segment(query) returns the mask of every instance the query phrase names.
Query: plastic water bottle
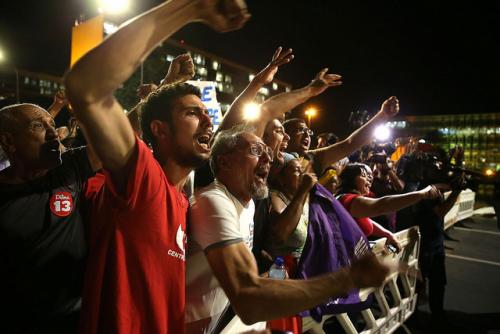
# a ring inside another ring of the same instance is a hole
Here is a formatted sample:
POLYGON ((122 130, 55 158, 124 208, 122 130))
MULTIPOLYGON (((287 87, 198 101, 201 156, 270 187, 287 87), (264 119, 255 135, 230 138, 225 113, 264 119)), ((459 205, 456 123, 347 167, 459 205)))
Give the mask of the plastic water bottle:
POLYGON ((269 271, 269 278, 274 279, 284 280, 286 277, 286 270, 284 265, 284 261, 283 257, 276 257, 274 262, 269 271))
MULTIPOLYGON (((302 333, 302 318, 299 316, 291 316, 283 318, 270 320, 267 321, 267 328, 271 329, 272 333, 289 334, 295 334, 302 333)), ((274 262, 269 271, 269 277, 272 279, 284 280, 287 273, 284 264, 284 257, 276 257, 274 262)))

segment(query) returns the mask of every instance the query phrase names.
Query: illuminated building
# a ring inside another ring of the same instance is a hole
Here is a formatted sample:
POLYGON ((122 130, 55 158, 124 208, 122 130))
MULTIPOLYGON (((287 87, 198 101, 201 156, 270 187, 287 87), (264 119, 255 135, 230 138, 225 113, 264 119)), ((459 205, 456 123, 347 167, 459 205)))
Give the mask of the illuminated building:
MULTIPOLYGON (((399 137, 414 136, 427 142, 440 147, 447 151, 455 147, 460 146, 464 149, 464 168, 471 170, 478 171, 485 174, 488 169, 494 173, 500 173, 500 113, 490 113, 488 114, 461 114, 439 115, 411 116, 399 116, 393 121, 388 123, 395 133, 394 138, 399 137)), ((479 189, 481 193, 488 194, 492 192, 494 186, 483 186, 479 189)), ((492 177, 495 175, 488 175, 492 177)))

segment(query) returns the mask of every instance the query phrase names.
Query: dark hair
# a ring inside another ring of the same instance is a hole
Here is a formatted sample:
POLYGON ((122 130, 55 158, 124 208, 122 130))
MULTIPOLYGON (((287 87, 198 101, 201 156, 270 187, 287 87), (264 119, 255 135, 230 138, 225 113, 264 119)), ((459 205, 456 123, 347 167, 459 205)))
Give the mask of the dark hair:
POLYGON ((282 123, 286 133, 290 135, 290 131, 292 127, 299 123, 306 123, 306 121, 300 118, 293 118, 289 119, 282 123))
POLYGON ((358 193, 358 190, 356 188, 355 180, 357 176, 361 175, 361 171, 364 170, 366 171, 367 165, 360 163, 351 163, 346 165, 342 172, 339 174, 340 184, 338 192, 339 194, 348 193, 358 193))
POLYGON ((172 127, 172 110, 173 104, 176 99, 184 96, 193 94, 201 98, 201 91, 196 87, 186 83, 182 83, 180 84, 168 85, 160 87, 159 89, 149 95, 147 99, 141 107, 141 127, 143 134, 143 138, 145 142, 151 145, 155 145, 155 140, 150 128, 150 125, 153 120, 160 120, 165 121, 172 127))
POLYGON ((327 146, 332 145, 338 142, 339 140, 338 136, 337 136, 333 133, 329 132, 325 132, 318 135, 317 136, 318 141, 321 138, 325 138, 327 145, 327 146))

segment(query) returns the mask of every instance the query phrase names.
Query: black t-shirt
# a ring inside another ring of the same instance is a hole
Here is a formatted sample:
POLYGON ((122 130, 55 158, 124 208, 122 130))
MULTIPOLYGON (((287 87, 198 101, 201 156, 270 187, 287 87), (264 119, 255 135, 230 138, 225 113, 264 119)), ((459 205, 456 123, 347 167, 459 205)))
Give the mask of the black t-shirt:
POLYGON ((434 208, 442 203, 444 199, 435 199, 433 200, 422 200, 415 206, 417 207, 416 216, 417 222, 419 226, 421 235, 421 244, 420 253, 444 253, 444 219, 440 217, 434 212, 434 208))
POLYGON ((68 314, 79 308, 87 249, 84 224, 79 209, 81 202, 81 194, 84 183, 93 173, 84 147, 62 153, 62 165, 50 171, 43 177, 23 184, 0 184, 0 332, 5 332, 9 327, 19 333, 41 328, 56 317, 68 314))
POLYGON ((269 220, 271 203, 270 196, 260 200, 255 200, 254 227, 254 233, 253 246, 252 251, 256 259, 259 271, 261 273, 268 271, 272 263, 269 263, 269 261, 263 257, 261 251, 265 249, 265 242, 268 237, 269 229, 269 220))

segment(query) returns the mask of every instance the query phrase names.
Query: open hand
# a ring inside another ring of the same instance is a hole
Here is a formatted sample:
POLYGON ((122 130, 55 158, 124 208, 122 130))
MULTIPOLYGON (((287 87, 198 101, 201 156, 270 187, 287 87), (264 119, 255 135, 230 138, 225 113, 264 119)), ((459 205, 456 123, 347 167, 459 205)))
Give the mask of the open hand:
POLYGON ((342 77, 337 74, 327 74, 329 68, 325 68, 320 71, 308 86, 311 90, 313 97, 320 94, 330 87, 336 87, 341 85, 343 81, 340 81, 342 77))
POLYGON ((275 52, 271 60, 264 69, 255 76, 254 80, 260 81, 263 85, 268 84, 272 82, 276 73, 277 73, 279 66, 283 65, 290 62, 294 57, 292 49, 288 49, 284 52, 281 46, 275 52))

